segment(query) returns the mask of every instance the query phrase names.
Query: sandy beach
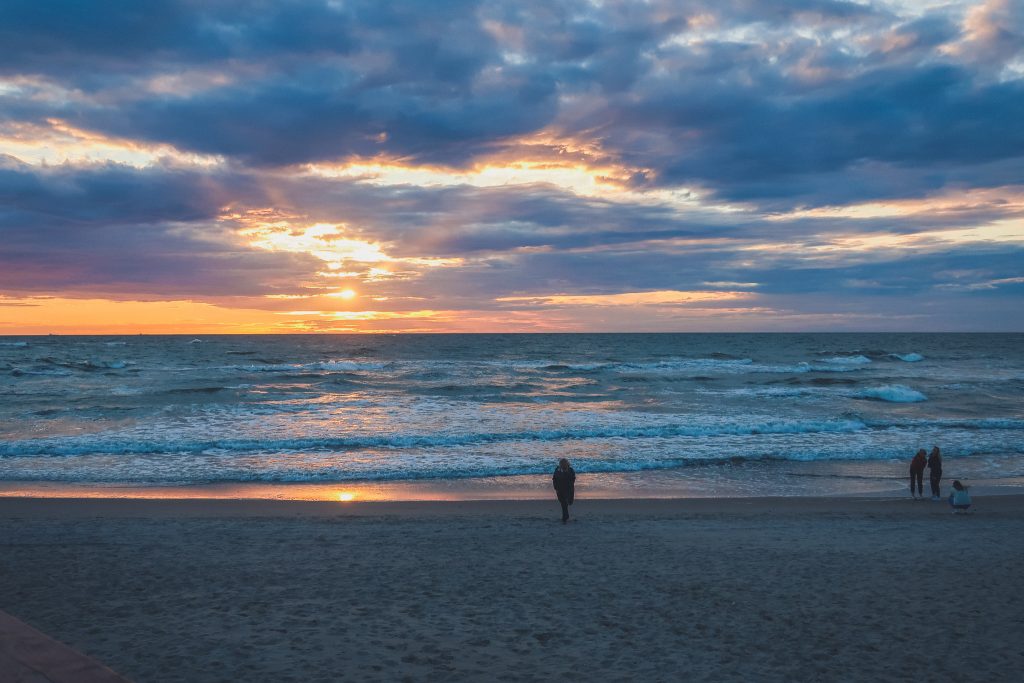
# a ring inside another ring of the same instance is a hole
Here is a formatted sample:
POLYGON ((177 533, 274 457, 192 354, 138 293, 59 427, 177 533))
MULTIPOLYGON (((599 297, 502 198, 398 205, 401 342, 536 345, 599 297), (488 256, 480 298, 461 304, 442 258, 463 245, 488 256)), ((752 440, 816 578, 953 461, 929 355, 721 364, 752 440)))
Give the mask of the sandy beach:
POLYGON ((130 500, 0 499, 0 608, 137 681, 528 680, 1018 680, 1023 663, 1024 593, 1018 570, 1024 560, 1024 495, 982 497, 970 516, 953 516, 944 503, 868 498, 578 501, 576 522, 562 526, 554 501, 354 503, 234 500, 130 500))

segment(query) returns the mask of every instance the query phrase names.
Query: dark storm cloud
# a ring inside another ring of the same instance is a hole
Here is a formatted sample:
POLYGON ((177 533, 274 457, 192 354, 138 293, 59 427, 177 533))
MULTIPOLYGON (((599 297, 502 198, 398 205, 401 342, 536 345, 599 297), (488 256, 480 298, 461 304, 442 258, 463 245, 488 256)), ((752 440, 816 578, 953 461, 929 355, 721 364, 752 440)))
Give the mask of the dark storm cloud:
MULTIPOLYGON (((235 196, 242 182, 227 183, 222 179, 185 169, 160 166, 143 170, 118 164, 106 164, 83 169, 71 166, 60 166, 41 169, 11 160, 0 159, 0 220, 5 229, 31 232, 36 229, 30 216, 45 216, 48 224, 74 226, 85 229, 92 225, 157 223, 165 221, 185 222, 211 218, 235 196)), ((13 232, 4 232, 9 239, 13 232)))
POLYGON ((0 163, 0 289, 8 294, 69 291, 119 295, 124 293, 159 298, 214 295, 256 295, 301 291, 298 281, 316 270, 320 262, 312 257, 264 252, 244 246, 230 228, 215 221, 222 207, 245 187, 243 181, 170 168, 134 169, 113 164, 86 169, 63 167, 42 170, 8 161, 0 163))
MULTIPOLYGON (((1023 293, 1024 249, 1015 245, 948 245, 925 252, 890 251, 864 257, 858 260, 824 263, 799 252, 774 254, 762 263, 750 266, 751 254, 713 248, 641 253, 630 250, 573 253, 559 252, 523 254, 482 260, 465 269, 441 269, 425 274, 417 289, 442 301, 460 301, 466 306, 482 305, 495 298, 510 296, 539 297, 554 294, 596 295, 665 290, 694 291, 748 291, 764 297, 811 293, 835 299, 866 297, 880 300, 922 295, 945 296, 953 292, 979 297, 1019 296, 1023 293)), ((509 305, 531 307, 530 302, 509 305)))
MULTIPOLYGON (((5 3, 0 12, 0 41, 6 51, 0 69, 11 75, 42 75, 80 95, 81 101, 22 101, 8 93, 0 108, 23 118, 58 116, 84 127, 268 165, 382 154, 412 162, 463 165, 499 150, 513 138, 552 126, 567 136, 596 138, 610 155, 650 172, 647 181, 662 185, 695 184, 728 200, 771 200, 813 205, 844 199, 806 186, 818 174, 854 172, 865 161, 911 167, 935 162, 966 165, 1020 157, 1024 142, 1019 125, 1024 93, 1019 81, 998 81, 994 65, 959 62, 939 50, 961 37, 960 17, 937 11, 909 20, 857 3, 831 1, 594 3, 568 1, 556 3, 457 2, 453 3, 305 2, 279 3, 209 2, 108 3, 85 11, 79 3, 5 3), (152 90, 145 79, 183 73, 179 91, 152 90), (213 87, 192 71, 217 73, 224 81, 213 87)), ((999 16, 992 43, 1012 35, 1017 15, 999 16)))
POLYGON ((24 117, 58 116, 79 125, 113 135, 170 143, 191 151, 226 155, 257 164, 281 164, 384 153, 430 162, 461 163, 491 149, 504 138, 534 131, 546 125, 557 111, 555 79, 540 68, 526 69, 500 63, 497 45, 476 17, 474 2, 411 3, 403 7, 380 3, 290 3, 278 5, 218 3, 158 6, 153 27, 145 23, 146 12, 133 5, 103 5, 78 36, 71 28, 83 20, 77 7, 18 5, 5 9, 10 58, 2 68, 10 74, 42 75, 82 93, 80 102, 24 102, 9 96, 0 102, 5 110, 20 109, 24 117), (181 92, 149 91, 145 77, 174 76, 181 67, 196 70, 182 76, 181 92), (211 89, 202 86, 204 68, 229 81, 211 89), (130 34, 122 49, 117 50, 119 32, 130 34), (38 47, 53 44, 52 53, 38 47))
MULTIPOLYGON (((934 230, 984 226, 994 221, 1024 217, 1022 209, 997 197, 968 199, 955 210, 873 218, 816 217, 767 219, 756 212, 721 212, 694 207, 686 210, 663 203, 613 200, 596 197, 582 197, 549 185, 519 185, 482 188, 463 186, 446 187, 382 186, 370 183, 305 177, 293 178, 275 176, 262 182, 275 188, 276 207, 302 215, 306 222, 344 223, 352 236, 389 243, 388 253, 399 256, 461 257, 526 248, 579 249, 632 244, 634 249, 645 250, 644 242, 680 239, 703 241, 727 238, 739 242, 776 242, 787 239, 822 242, 859 233, 885 233, 908 234, 934 230)), ((900 178, 866 170, 864 174, 894 198, 902 195, 893 191, 892 185, 899 186, 900 178)), ((1002 170, 1009 183, 1016 168, 1008 167, 1002 170)), ((972 187, 965 177, 962 188, 972 187)))
MULTIPOLYGON (((934 66, 909 72, 897 69, 870 73, 790 104, 763 94, 740 97, 734 92, 681 93, 645 103, 644 111, 625 114, 660 125, 697 128, 701 132, 692 150, 673 159, 666 158, 658 181, 705 184, 715 189, 718 196, 734 200, 753 200, 783 196, 807 205, 841 203, 848 191, 838 175, 836 190, 815 186, 816 175, 856 171, 856 166, 869 162, 888 164, 898 170, 925 168, 937 186, 946 183, 945 173, 936 178, 935 168, 954 174, 957 165, 970 166, 1024 157, 1024 130, 1016 122, 1024 119, 1024 86, 1019 81, 976 86, 967 70, 950 66, 934 66), (810 184, 815 193, 799 191, 810 184)), ((865 191, 864 197, 878 196, 865 191)))
MULTIPOLYGON (((177 0, 96 3, 8 1, 0 4, 0 121, 7 131, 44 129, 56 118, 89 132, 226 158, 210 171, 163 162, 142 169, 115 165, 30 167, 12 160, 0 161, 0 291, 131 291, 153 296, 253 295, 296 292, 323 265, 314 257, 265 252, 246 245, 226 211, 273 209, 301 224, 343 224, 348 236, 383 243, 389 256, 465 258, 463 266, 423 270, 415 288, 431 300, 482 303, 508 295, 718 289, 716 282, 756 282, 758 295, 785 297, 811 288, 826 296, 909 297, 957 291, 972 297, 1020 296, 1021 252, 1015 245, 933 244, 831 260, 758 248, 773 242, 812 246, 859 233, 907 234, 950 227, 979 227, 1020 213, 989 198, 960 211, 867 219, 819 218, 768 220, 775 211, 1001 188, 1017 193, 1024 179, 1024 84, 1019 71, 1024 17, 1014 3, 978 3, 966 14, 952 6, 920 11, 834 0, 712 0, 591 3, 583 0, 500 2, 264 2, 177 0), (585 198, 542 184, 492 188, 387 186, 306 176, 295 164, 379 156, 404 164, 463 168, 495 158, 514 160, 519 149, 551 140, 585 144, 604 165, 621 165, 637 190, 695 188, 704 205, 682 210, 646 197, 585 198), (742 204, 742 211, 715 211, 722 201, 742 204)), ((374 284, 380 294, 408 295, 407 280, 374 284)))
POLYGON ((352 156, 371 156, 382 153, 394 154, 423 163, 460 163, 497 148, 500 139, 540 129, 555 113, 554 88, 550 79, 541 75, 509 76, 492 86, 456 97, 446 94, 383 91, 367 95, 360 84, 343 80, 324 86, 337 75, 313 72, 262 81, 258 86, 243 85, 221 89, 196 98, 147 101, 113 111, 96 112, 88 124, 155 142, 169 142, 181 148, 204 153, 226 155, 259 165, 282 165, 352 156))
MULTIPOLYGON (((923 243, 916 249, 847 253, 829 259, 804 251, 858 231, 910 233, 966 225, 980 225, 1020 215, 1020 209, 995 200, 971 202, 962 210, 899 220, 810 218, 764 221, 754 216, 695 211, 688 214, 663 206, 583 198, 543 186, 480 188, 383 187, 361 182, 160 166, 138 169, 110 164, 85 168, 66 166, 43 169, 9 161, 0 166, 0 225, 0 288, 9 294, 67 290, 115 295, 123 291, 160 298, 302 293, 324 264, 310 256, 267 252, 248 246, 236 231, 245 225, 223 214, 269 207, 273 196, 275 211, 304 212, 291 220, 298 226, 320 222, 343 223, 346 236, 384 242, 387 254, 399 257, 460 257, 466 259, 459 268, 419 269, 415 295, 448 307, 484 307, 495 298, 559 293, 610 294, 624 291, 745 289, 761 295, 785 295, 810 290, 835 296, 900 296, 957 291, 976 296, 1019 294, 1024 253, 1016 245, 923 243), (786 250, 770 248, 781 235, 795 245, 786 250)), ((399 300, 410 292, 408 280, 375 283, 373 292, 399 300)))
POLYGON ((102 82, 100 77, 115 78, 176 66, 202 65, 228 59, 253 59, 259 61, 270 57, 325 52, 344 54, 351 43, 352 17, 321 2, 294 2, 274 3, 213 0, 152 0, 142 3, 129 0, 113 0, 102 3, 84 3, 73 0, 6 0, 0 7, 0 42, 4 47, 4 59, 0 64, 0 73, 26 73, 82 79, 92 87, 102 82))
POLYGON ((363 237, 392 243, 391 253, 403 256, 451 257, 481 252, 543 246, 577 248, 627 241, 688 236, 708 237, 736 231, 737 223, 699 214, 684 220, 670 207, 581 197, 550 186, 540 185, 482 188, 463 186, 430 189, 413 186, 376 186, 369 183, 308 179, 274 182, 282 191, 278 204, 303 213, 310 222, 345 222, 350 230, 363 237))

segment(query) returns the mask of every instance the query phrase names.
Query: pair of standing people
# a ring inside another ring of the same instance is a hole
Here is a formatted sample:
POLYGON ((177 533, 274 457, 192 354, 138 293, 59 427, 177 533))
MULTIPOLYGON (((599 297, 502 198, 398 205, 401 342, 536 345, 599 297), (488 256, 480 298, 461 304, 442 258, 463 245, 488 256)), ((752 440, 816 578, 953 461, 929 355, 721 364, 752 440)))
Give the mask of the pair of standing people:
POLYGON ((923 474, 926 467, 930 470, 930 485, 933 502, 940 500, 940 484, 942 476, 942 461, 940 449, 935 445, 929 455, 924 449, 920 449, 913 458, 910 467, 910 486, 912 497, 923 499, 923 474), (915 496, 915 481, 916 482, 917 492, 915 496))

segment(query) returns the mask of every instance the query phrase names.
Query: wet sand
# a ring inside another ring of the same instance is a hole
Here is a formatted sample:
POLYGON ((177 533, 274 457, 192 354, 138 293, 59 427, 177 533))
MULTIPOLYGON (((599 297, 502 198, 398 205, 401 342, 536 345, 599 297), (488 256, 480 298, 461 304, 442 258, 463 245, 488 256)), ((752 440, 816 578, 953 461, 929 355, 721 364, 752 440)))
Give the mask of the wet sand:
POLYGON ((580 500, 574 508, 578 521, 563 527, 555 501, 524 501, 347 503, 258 500, 84 500, 0 498, 0 608, 136 681, 527 680, 964 680, 1017 681, 1024 664, 1020 643, 1024 634, 1024 495, 978 496, 973 515, 953 516, 946 504, 897 498, 817 498, 662 500, 580 500))

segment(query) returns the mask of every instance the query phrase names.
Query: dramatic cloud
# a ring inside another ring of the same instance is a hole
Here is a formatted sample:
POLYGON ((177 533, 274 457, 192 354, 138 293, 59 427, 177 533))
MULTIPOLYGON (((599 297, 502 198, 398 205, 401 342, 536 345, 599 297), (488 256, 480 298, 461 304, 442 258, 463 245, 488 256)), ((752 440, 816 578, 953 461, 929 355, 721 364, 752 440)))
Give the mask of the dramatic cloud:
POLYGON ((3 236, 3 267, 0 271, 0 291, 7 293, 47 293, 68 291, 92 294, 144 296, 154 298, 250 295, 301 290, 295 279, 315 270, 319 261, 313 257, 261 252, 242 243, 234 232, 216 222, 222 208, 240 188, 215 178, 180 169, 155 167, 141 171, 111 164, 84 169, 62 167, 40 170, 9 162, 0 164, 0 232, 3 236))
POLYGON ((387 3, 363 0, 262 3, 239 0, 82 3, 10 1, 0 5, 0 291, 7 312, 44 306, 42 296, 148 301, 185 299, 269 312, 260 325, 285 329, 584 329, 631 325, 646 329, 756 328, 1003 327, 1024 293, 1024 9, 1012 0, 925 5, 908 1, 736 0, 387 3))

